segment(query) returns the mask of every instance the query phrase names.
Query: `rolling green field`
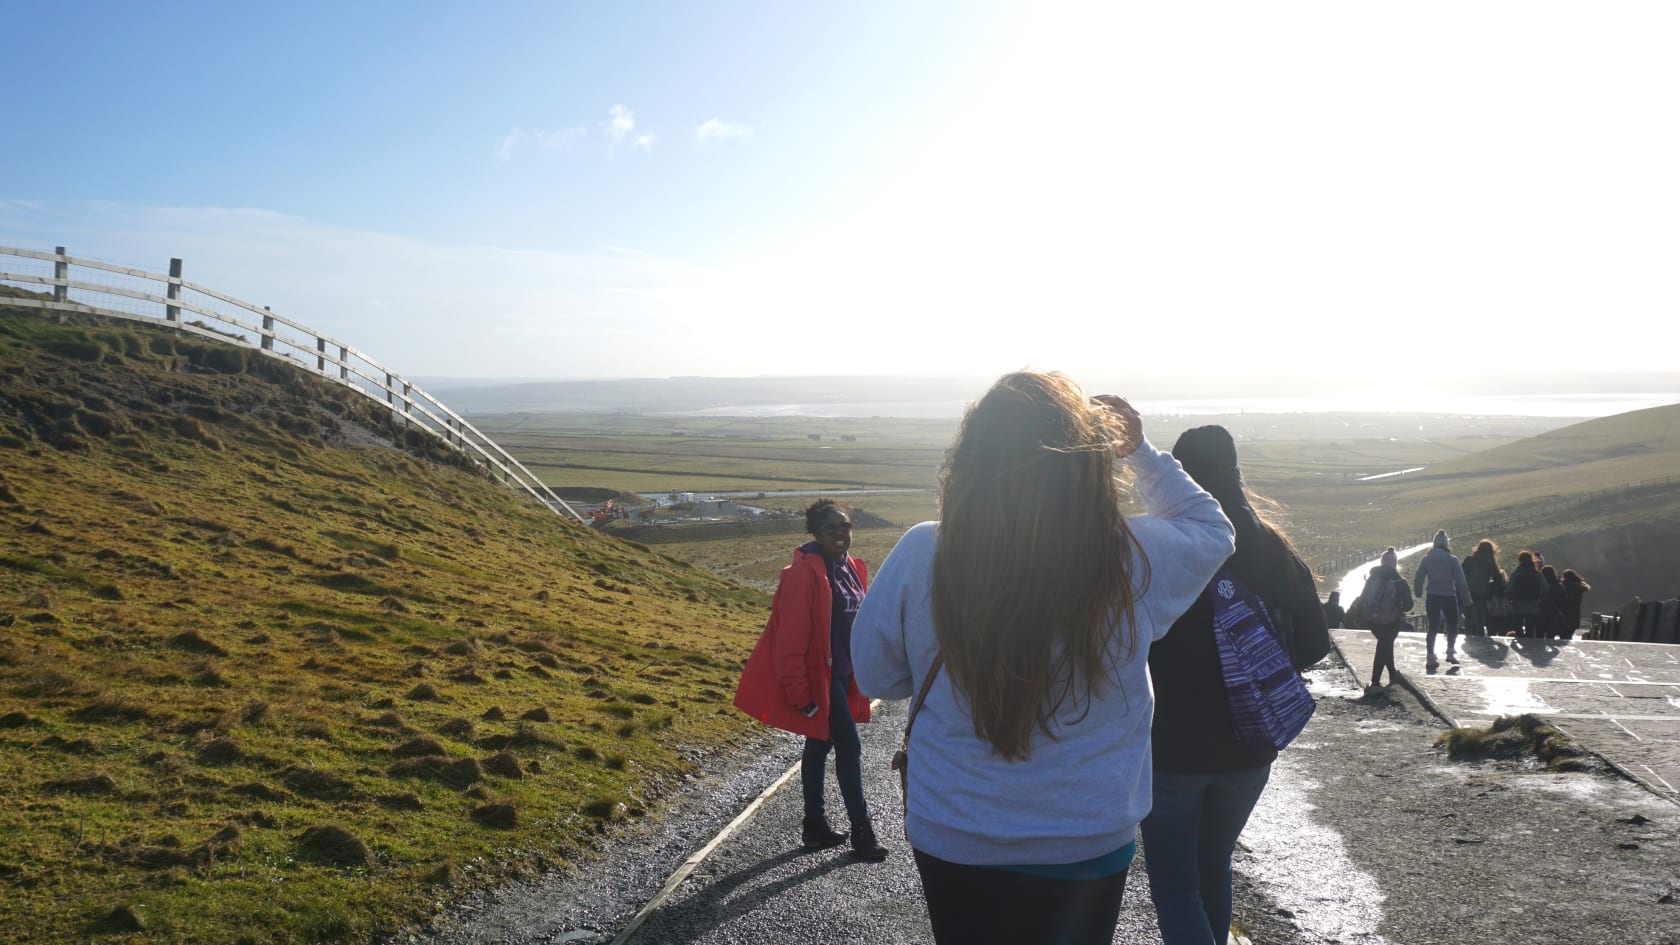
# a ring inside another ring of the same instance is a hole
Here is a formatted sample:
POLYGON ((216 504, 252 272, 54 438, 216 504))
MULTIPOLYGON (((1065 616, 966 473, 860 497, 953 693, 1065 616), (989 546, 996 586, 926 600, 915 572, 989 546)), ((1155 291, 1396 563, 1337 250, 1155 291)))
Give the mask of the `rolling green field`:
MULTIPOLYGON (((1544 419, 1389 415, 1255 415, 1145 418, 1151 439, 1164 449, 1188 426, 1219 421, 1236 434, 1247 483, 1323 576, 1390 545, 1416 544, 1445 526, 1466 554, 1477 538, 1492 537, 1512 557, 1521 546, 1543 547, 1565 554, 1563 565, 1599 577, 1603 598, 1675 593, 1648 550, 1659 548, 1680 515, 1680 489, 1655 489, 1653 494, 1600 495, 1604 490, 1659 479, 1680 468, 1680 444, 1673 429, 1675 408, 1661 408, 1583 423, 1544 419), (1420 467, 1404 476, 1365 478, 1420 467), (1486 535, 1476 529, 1490 524, 1502 527, 1486 535)), ((833 490, 836 498, 891 523, 893 527, 860 529, 854 541, 866 559, 877 565, 906 526, 937 517, 937 469, 956 430, 955 420, 631 417, 532 413, 478 417, 475 422, 554 485, 592 485, 644 491, 833 490), (921 490, 904 494, 846 495, 857 488, 906 487, 921 490)), ((770 588, 798 535, 746 535, 700 541, 661 538, 661 549, 758 588, 770 588)), ((742 500, 766 508, 801 510, 812 495, 772 495, 742 500)))
POLYGON ((474 423, 551 486, 610 486, 631 492, 695 491, 706 492, 807 489, 928 488, 953 425, 948 422, 886 419, 854 420, 703 418, 658 418, 612 415, 518 414, 474 418, 474 423))

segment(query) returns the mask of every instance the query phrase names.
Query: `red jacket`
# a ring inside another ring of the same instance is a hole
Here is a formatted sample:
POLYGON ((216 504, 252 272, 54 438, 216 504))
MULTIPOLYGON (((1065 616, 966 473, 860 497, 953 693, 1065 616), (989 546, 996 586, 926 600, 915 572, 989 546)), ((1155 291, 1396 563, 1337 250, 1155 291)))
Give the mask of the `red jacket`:
MULTIPOLYGON (((824 556, 795 549, 792 563, 782 569, 768 622, 748 660, 734 698, 734 705, 762 723, 821 740, 828 740, 831 682, 831 638, 832 595, 824 556), (819 705, 816 714, 808 719, 799 710, 814 701, 819 705)), ((848 702, 855 722, 870 721, 869 700, 860 693, 854 679, 848 684, 848 702)), ((867 590, 867 567, 861 559, 849 558, 863 586, 867 590)))

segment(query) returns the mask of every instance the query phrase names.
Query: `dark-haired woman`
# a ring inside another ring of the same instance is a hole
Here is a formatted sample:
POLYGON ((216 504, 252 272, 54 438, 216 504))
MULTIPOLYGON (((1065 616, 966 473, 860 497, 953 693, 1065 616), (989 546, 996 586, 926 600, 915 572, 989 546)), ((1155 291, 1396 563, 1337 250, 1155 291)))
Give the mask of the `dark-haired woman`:
POLYGON ((759 721, 806 736, 801 772, 804 807, 801 842, 808 848, 832 847, 847 841, 847 834, 832 829, 827 818, 824 791, 826 758, 833 751, 835 772, 851 827, 852 853, 871 862, 884 859, 889 854, 876 838, 864 793, 861 771, 861 745, 856 724, 870 720, 869 700, 861 693, 852 672, 851 639, 854 622, 868 585, 866 563, 849 555, 852 525, 847 513, 831 500, 823 499, 806 508, 806 526, 813 539, 794 550, 792 563, 782 569, 767 625, 747 663, 733 703, 759 721))
POLYGON ((853 656, 862 688, 882 698, 908 698, 925 691, 910 737, 906 825, 937 943, 1035 943, 1078 945, 1111 942, 1140 822, 1151 804, 1150 728, 1153 700, 1146 665, 1147 648, 1197 596, 1233 546, 1231 527, 1214 500, 1143 437, 1141 419, 1124 400, 1108 395, 1091 400, 1061 374, 1024 372, 1003 376, 967 413, 940 477, 943 520, 913 526, 890 554, 856 623, 853 656), (1124 457, 1148 514, 1124 516, 1113 468, 1124 457))
MULTIPOLYGON (((1153 808, 1142 823, 1144 859, 1164 945, 1225 945, 1231 921, 1231 860, 1238 838, 1263 790, 1278 752, 1270 746, 1237 741, 1214 629, 1214 588, 1208 587, 1150 650, 1148 663, 1155 690, 1153 808)), ((1255 511, 1243 481, 1232 436, 1224 427, 1213 425, 1186 430, 1171 451, 1194 480, 1215 497, 1235 528, 1235 550, 1226 567, 1265 603, 1284 645, 1300 670, 1317 662, 1330 650, 1329 633, 1312 574, 1281 531, 1255 511)))
POLYGON ((1509 604, 1509 633, 1522 638, 1538 637, 1541 632, 1542 599, 1548 585, 1540 571, 1533 552, 1524 549, 1518 553, 1518 564, 1512 571, 1505 587, 1509 604))
POLYGON ((1565 569, 1561 581, 1564 597, 1562 609, 1561 638, 1571 641, 1581 622, 1584 596, 1592 587, 1573 569, 1565 569))
POLYGON ((1563 628, 1565 621, 1564 610, 1567 594, 1554 567, 1547 565, 1539 568, 1546 585, 1541 597, 1540 634, 1541 639, 1557 639, 1563 637, 1563 628))
POLYGON ((1485 539, 1479 542, 1472 554, 1464 558, 1461 564, 1468 585, 1472 603, 1470 623, 1465 632, 1472 635, 1502 635, 1504 630, 1503 618, 1494 618, 1491 601, 1504 598, 1506 576, 1497 563, 1497 546, 1493 541, 1485 539))

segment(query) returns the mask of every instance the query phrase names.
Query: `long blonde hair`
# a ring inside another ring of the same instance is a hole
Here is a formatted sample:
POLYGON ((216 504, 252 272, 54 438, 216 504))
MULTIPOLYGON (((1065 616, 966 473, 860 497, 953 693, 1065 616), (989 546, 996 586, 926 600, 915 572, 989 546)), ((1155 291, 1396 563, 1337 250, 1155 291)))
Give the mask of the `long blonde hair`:
POLYGON ((1133 603, 1134 576, 1147 584, 1148 564, 1126 525, 1114 476, 1114 442, 1124 436, 1117 413, 1093 406, 1072 379, 1058 373, 1020 372, 1004 376, 967 412, 940 476, 942 513, 931 578, 932 616, 952 684, 968 701, 976 734, 1007 760, 1027 759, 1035 729, 1054 739, 1053 721, 1065 701, 1086 705, 1110 683, 1111 650, 1117 648, 1122 662, 1136 655, 1133 603))

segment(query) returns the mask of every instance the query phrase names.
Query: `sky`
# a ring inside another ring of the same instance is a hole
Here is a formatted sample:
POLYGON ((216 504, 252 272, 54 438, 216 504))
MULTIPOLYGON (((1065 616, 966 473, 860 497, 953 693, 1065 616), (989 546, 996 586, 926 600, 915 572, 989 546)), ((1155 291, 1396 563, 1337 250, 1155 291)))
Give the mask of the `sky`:
POLYGON ((791 375, 988 376, 1025 366, 1198 383, 1252 378, 1257 390, 1441 385, 1478 377, 1674 371, 1671 322, 1680 308, 1680 55, 1680 5, 1671 2, 1153 3, 957 0, 602 2, 113 3, 12 0, 0 36, 0 74, 9 108, 0 132, 0 246, 52 250, 158 272, 179 256, 187 278, 340 337, 407 376, 504 379, 791 375))

